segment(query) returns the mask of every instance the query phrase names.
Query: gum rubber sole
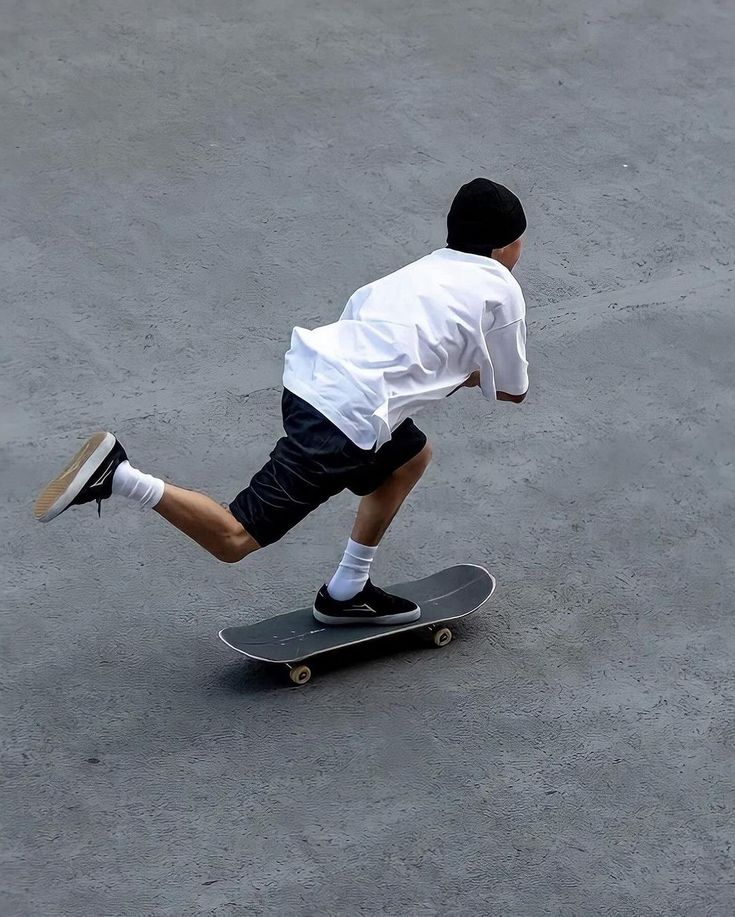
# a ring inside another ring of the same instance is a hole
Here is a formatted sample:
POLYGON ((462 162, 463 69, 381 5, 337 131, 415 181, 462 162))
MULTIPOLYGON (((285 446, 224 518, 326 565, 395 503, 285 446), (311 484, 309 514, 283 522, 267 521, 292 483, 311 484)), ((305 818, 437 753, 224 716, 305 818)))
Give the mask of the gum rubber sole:
POLYGON ((66 509, 78 495, 93 473, 114 446, 115 438, 112 433, 101 431, 90 436, 59 475, 47 484, 38 497, 34 506, 34 515, 40 522, 48 522, 66 509))

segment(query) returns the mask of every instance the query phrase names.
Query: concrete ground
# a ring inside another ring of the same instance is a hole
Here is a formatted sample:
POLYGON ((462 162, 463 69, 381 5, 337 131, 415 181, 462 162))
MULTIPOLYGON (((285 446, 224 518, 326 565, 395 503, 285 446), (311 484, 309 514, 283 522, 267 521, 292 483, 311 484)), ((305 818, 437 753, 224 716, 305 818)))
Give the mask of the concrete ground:
POLYGON ((2 915, 44 917, 365 915, 485 917, 731 915, 734 909, 735 633, 729 588, 734 571, 733 122, 733 7, 715 0, 451 3, 428 0, 207 1, 6 0, 0 36, 2 103, 2 535, 2 915), (356 287, 444 244, 444 213, 457 186, 482 173, 514 186, 526 203, 530 226, 519 275, 529 303, 532 393, 524 406, 488 405, 469 390, 422 417, 437 457, 378 556, 376 579, 387 584, 467 560, 485 564, 499 577, 496 598, 444 651, 409 644, 328 661, 306 688, 289 688, 278 671, 239 659, 216 639, 221 625, 261 619, 307 601, 341 555, 355 500, 344 494, 274 547, 236 567, 219 566, 151 514, 107 502, 100 520, 89 506, 42 527, 30 515, 36 491, 90 430, 106 425, 120 434, 138 466, 228 500, 262 462, 279 430, 279 377, 291 327, 329 322, 356 287))

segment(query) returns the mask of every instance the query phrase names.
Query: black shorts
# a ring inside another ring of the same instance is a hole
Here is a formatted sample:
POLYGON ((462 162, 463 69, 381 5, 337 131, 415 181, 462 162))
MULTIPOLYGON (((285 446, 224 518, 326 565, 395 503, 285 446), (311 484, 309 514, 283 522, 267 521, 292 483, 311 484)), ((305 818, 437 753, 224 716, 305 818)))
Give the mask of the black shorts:
POLYGON ((279 440, 270 455, 270 459, 229 506, 231 512, 261 547, 275 542, 326 500, 346 489, 361 497, 372 492, 394 471, 416 456, 426 444, 426 437, 409 418, 393 431, 391 440, 377 449, 367 450, 361 449, 311 405, 288 390, 284 390, 282 401, 283 425, 286 435, 279 440))

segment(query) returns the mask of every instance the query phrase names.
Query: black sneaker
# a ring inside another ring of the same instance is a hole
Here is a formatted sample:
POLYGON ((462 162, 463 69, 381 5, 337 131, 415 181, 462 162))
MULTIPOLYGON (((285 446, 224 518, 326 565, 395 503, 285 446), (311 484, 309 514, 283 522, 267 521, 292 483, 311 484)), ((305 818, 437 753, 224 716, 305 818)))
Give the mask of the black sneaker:
POLYGON ((45 487, 37 499, 34 508, 34 515, 40 522, 48 522, 72 506, 96 500, 99 514, 101 506, 101 501, 111 496, 112 480, 115 470, 127 457, 125 450, 112 433, 106 432, 99 432, 90 436, 71 461, 58 476, 45 487))
POLYGON ((374 586, 369 579, 362 591, 349 600, 337 601, 330 596, 325 585, 319 590, 313 606, 313 616, 320 623, 331 625, 388 625, 409 623, 418 620, 421 615, 420 607, 412 601, 388 593, 374 586))

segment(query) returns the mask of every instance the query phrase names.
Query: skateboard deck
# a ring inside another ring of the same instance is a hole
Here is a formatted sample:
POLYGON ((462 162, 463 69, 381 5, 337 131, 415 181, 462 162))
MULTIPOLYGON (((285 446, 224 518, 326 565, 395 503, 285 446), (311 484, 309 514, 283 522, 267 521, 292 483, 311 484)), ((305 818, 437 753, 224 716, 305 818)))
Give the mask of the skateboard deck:
POLYGON ((447 624, 479 609, 492 596, 496 585, 494 577, 483 567, 471 564, 459 564, 422 579, 387 587, 387 591, 415 601, 421 607, 422 615, 417 621, 399 625, 359 625, 335 626, 321 624, 314 619, 311 606, 300 609, 249 625, 226 627, 218 633, 222 641, 236 651, 252 659, 286 666, 294 684, 304 684, 311 678, 311 671, 305 661, 324 653, 413 630, 429 632, 436 646, 443 646, 450 642, 453 635, 447 624))

